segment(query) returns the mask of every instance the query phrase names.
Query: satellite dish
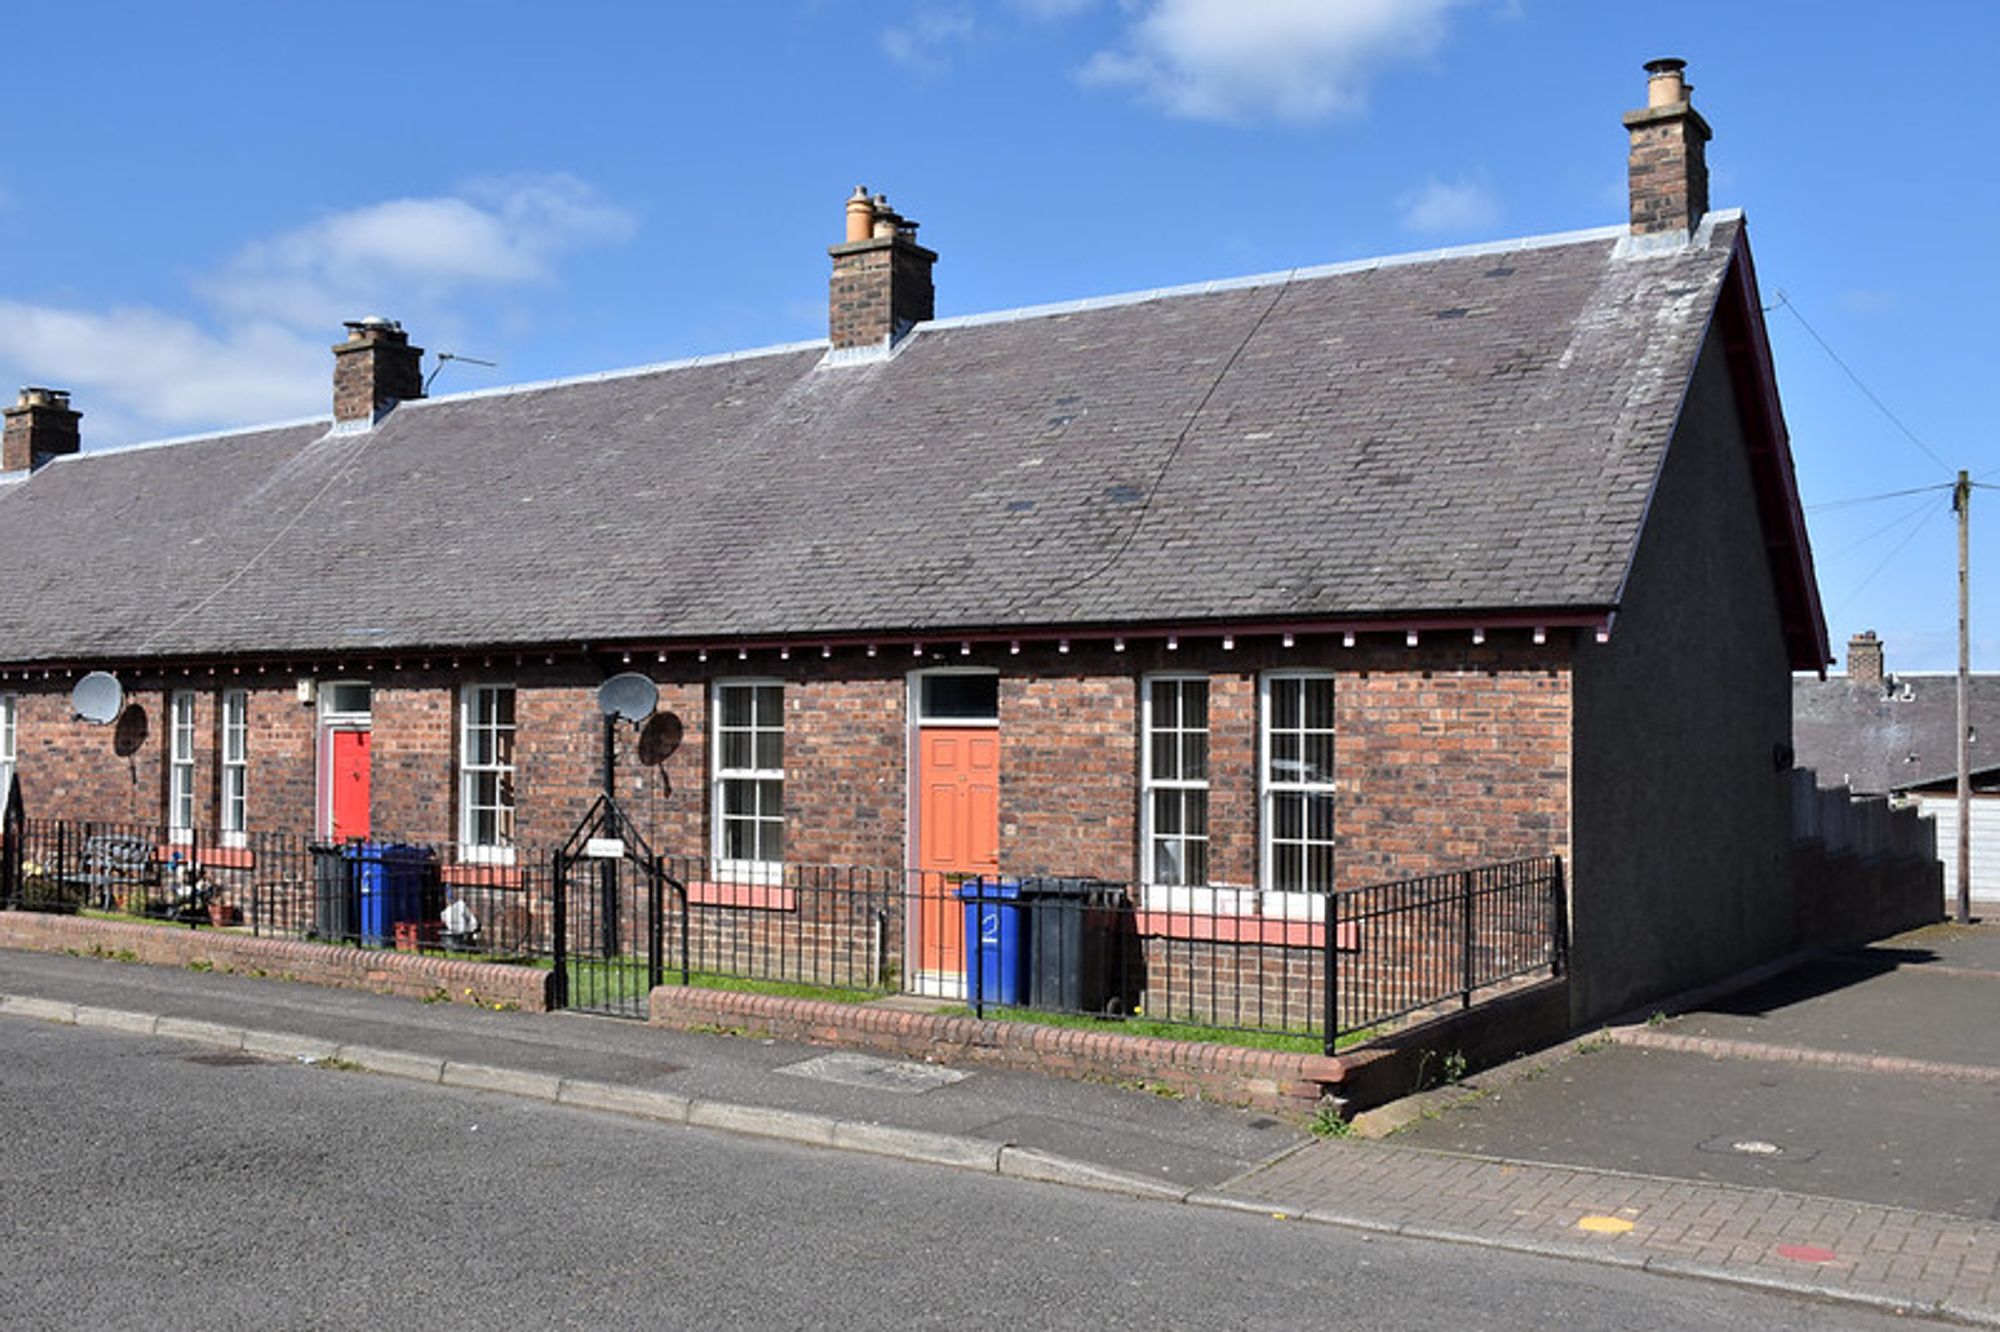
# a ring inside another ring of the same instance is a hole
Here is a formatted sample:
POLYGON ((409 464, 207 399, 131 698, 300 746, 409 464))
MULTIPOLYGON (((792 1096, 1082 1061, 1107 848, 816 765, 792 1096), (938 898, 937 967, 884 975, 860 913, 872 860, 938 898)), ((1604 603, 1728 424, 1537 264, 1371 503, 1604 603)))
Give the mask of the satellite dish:
POLYGON ((100 725, 113 723, 124 709, 124 690, 116 677, 106 672, 94 671, 83 676, 72 690, 72 707, 74 716, 78 719, 100 725))
POLYGON ((624 719, 639 725, 652 715, 658 703, 658 689, 653 680, 640 672, 624 672, 602 682, 597 692, 598 706, 607 719, 624 719))
POLYGON ((641 763, 650 766, 660 765, 677 750, 682 741, 684 730, 682 721, 675 712, 656 713, 645 723, 638 740, 638 756, 641 763))

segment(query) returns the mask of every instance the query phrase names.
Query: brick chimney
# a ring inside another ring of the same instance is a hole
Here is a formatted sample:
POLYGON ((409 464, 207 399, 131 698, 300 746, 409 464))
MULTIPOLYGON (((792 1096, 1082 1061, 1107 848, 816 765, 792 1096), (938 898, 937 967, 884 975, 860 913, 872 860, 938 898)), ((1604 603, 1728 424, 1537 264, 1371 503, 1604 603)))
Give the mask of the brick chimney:
POLYGON ((399 402, 420 399, 425 395, 421 370, 422 348, 411 346, 399 323, 377 316, 346 322, 347 340, 334 346, 334 418, 336 425, 371 425, 399 402))
POLYGON ((918 225, 892 211, 885 196, 871 195, 862 185, 846 203, 846 241, 828 249, 833 261, 829 309, 829 336, 834 350, 890 346, 916 324, 934 318, 933 266, 938 256, 915 242, 918 225))
POLYGON ((1883 646, 1874 631, 1866 630, 1852 636, 1848 645, 1847 676, 1852 684, 1882 688, 1885 678, 1883 646))
POLYGON ((4 409, 4 432, 0 432, 0 470, 8 473, 34 470, 56 456, 78 453, 80 446, 80 413, 70 408, 68 391, 38 387, 22 387, 16 405, 4 409))
POLYGON ((1659 58, 1646 64, 1649 77, 1647 107, 1626 113, 1622 119, 1630 134, 1629 179, 1631 233, 1636 236, 1693 232, 1708 209, 1708 177, 1704 149, 1712 133, 1704 118, 1692 108, 1689 98, 1693 86, 1684 80, 1685 61, 1659 58))

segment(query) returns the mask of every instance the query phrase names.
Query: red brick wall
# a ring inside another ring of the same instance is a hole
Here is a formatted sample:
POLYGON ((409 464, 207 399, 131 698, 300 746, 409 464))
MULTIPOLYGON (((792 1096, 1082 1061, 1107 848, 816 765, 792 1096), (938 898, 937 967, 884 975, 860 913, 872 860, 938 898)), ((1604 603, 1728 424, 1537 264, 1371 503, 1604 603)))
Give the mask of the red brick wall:
POLYGON ((455 751, 456 692, 448 678, 406 674, 373 681, 370 798, 371 835, 426 841, 456 840, 455 751))
MULTIPOLYGON (((998 664, 1002 723, 1001 862, 1005 873, 1088 874, 1127 882, 1137 877, 1140 679, 1147 670, 1207 671, 1210 685, 1210 880, 1244 886, 1257 882, 1257 686, 1262 669, 1322 666, 1336 671, 1339 882, 1347 887, 1567 848, 1571 694, 1566 648, 1496 634, 1485 647, 1437 634, 1418 649, 1311 639, 1290 651, 1265 638, 1238 647, 1137 645, 1119 654, 1103 644, 935 657, 937 664, 998 664)), ((374 681, 372 823, 378 836, 449 842, 459 835, 456 781, 458 684, 469 677, 517 686, 517 837, 538 848, 565 838, 599 789, 601 752, 594 665, 514 661, 342 672, 374 681)), ((902 868, 906 853, 909 748, 906 670, 920 660, 864 657, 850 648, 823 662, 815 653, 783 662, 764 652, 741 664, 740 674, 785 682, 788 855, 793 862, 902 868)), ((155 822, 164 816, 165 689, 181 681, 135 678, 131 704, 146 725, 133 753, 114 753, 114 730, 69 721, 66 680, 20 686, 19 768, 31 816, 155 822)), ((683 656, 649 668, 661 682, 661 708, 681 717, 686 739, 662 769, 640 765, 634 728, 619 726, 620 797, 655 849, 666 855, 706 855, 711 819, 706 736, 710 680, 739 674, 736 662, 699 664, 683 656)), ((250 689, 251 829, 308 835, 313 826, 315 709, 298 704, 291 675, 242 677, 250 689)), ((196 674, 199 821, 212 824, 218 808, 218 693, 236 678, 196 674)))
POLYGON ((1138 689, 1128 669, 1115 673, 1108 662, 1096 672, 1058 660, 1030 665, 1066 674, 1003 676, 1000 683, 1001 761, 1000 866, 1006 874, 1088 875, 1125 881, 1132 878, 1137 835, 1138 689))
MULTIPOLYGON (((1495 861, 1568 850, 1571 692, 1567 648, 1501 635, 1482 647, 1438 634, 1415 650, 1387 641, 1345 650, 1334 640, 1184 646, 1077 644, 1074 649, 866 657, 850 649, 834 656, 650 663, 664 710, 680 717, 685 740, 661 768, 640 764, 634 727, 617 727, 620 797, 642 833, 662 855, 702 858, 710 851, 709 698, 714 678, 771 678, 784 682, 789 862, 899 871, 905 864, 909 781, 908 669, 920 665, 998 664, 1002 746, 1000 857, 1003 873, 1087 874, 1130 883, 1138 877, 1141 681, 1149 670, 1206 673, 1209 682, 1211 883, 1253 886, 1258 880, 1258 683, 1263 670, 1321 668, 1335 672, 1339 885, 1348 888, 1495 861)), ((466 678, 516 686, 517 837, 539 859, 477 902, 497 946, 531 932, 546 945, 550 911, 544 851, 567 836, 599 790, 602 728, 593 694, 601 671, 588 662, 511 659, 338 672, 374 683, 372 813, 375 835, 425 841, 456 840, 459 687, 466 678)), ((864 877, 868 900, 800 893, 793 909, 704 904, 691 914, 696 969, 863 986, 906 961, 900 877, 864 877)), ((144 731, 131 753, 117 754, 114 731, 68 721, 67 682, 20 690, 19 758, 31 815, 158 822, 164 813, 165 691, 181 681, 137 678, 130 692, 144 731)), ((1319 952, 1309 949, 1226 950, 1187 940, 1131 941, 1136 1001, 1150 1012, 1232 1025, 1306 1025, 1320 1018, 1319 952)), ((251 829, 306 834, 313 828, 315 708, 297 703, 291 672, 250 686, 251 829)), ((1447 928, 1347 955, 1346 999, 1359 1004, 1394 990, 1412 967, 1460 956, 1447 928)), ((226 899, 255 889, 306 924, 314 906, 309 860, 218 870, 226 899)), ((197 675, 197 814, 208 825, 219 807, 219 692, 233 677, 197 675)), ((580 906, 570 914, 581 943, 590 926, 580 906)))
MULTIPOLYGON (((317 708, 298 702, 293 681, 287 680, 281 685, 249 689, 246 746, 247 782, 246 819, 250 830, 304 838, 315 834, 317 708)), ((219 769, 213 779, 219 784, 219 769)))
POLYGON ((1543 853, 1568 854, 1571 691, 1564 649, 1526 645, 1502 651, 1489 647, 1363 650, 1336 681, 1339 846, 1336 875, 1342 889, 1543 853))
POLYGON ((908 755, 906 678, 888 670, 853 679, 815 667, 813 678, 786 683, 786 797, 789 858, 806 863, 900 868, 904 867, 908 755))
POLYGON ((0 683, 0 690, 17 694, 17 770, 27 814, 32 818, 76 818, 107 822, 156 823, 165 817, 165 692, 154 682, 127 680, 127 707, 116 726, 100 726, 73 720, 70 699, 71 679, 57 679, 46 682, 0 683))
POLYGON ((1098 646, 1068 654, 1022 655, 1024 676, 1002 678, 1002 869, 1009 873, 1089 874, 1126 882, 1137 878, 1140 676, 1149 671, 1208 673, 1210 882, 1245 886, 1258 883, 1258 686, 1265 670, 1325 668, 1336 674, 1337 880, 1345 888, 1531 855, 1567 852, 1571 698, 1565 647, 1534 646, 1521 634, 1476 647, 1457 635, 1412 649, 1398 645, 1285 649, 1269 643, 1246 643, 1233 652, 1139 645, 1115 655, 1098 646))

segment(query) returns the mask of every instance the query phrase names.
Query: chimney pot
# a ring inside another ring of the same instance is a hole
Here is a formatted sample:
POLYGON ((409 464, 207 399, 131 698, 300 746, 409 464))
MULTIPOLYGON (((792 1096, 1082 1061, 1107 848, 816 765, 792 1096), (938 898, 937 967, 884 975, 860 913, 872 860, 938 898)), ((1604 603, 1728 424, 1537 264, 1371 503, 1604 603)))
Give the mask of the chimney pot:
POLYGON ((846 205, 846 239, 849 243, 870 238, 873 234, 875 214, 874 204, 865 185, 858 185, 846 205))
POLYGON ((1691 87, 1684 78, 1685 61, 1667 58, 1648 62, 1648 105, 1622 117, 1630 136, 1628 163, 1630 229, 1633 236, 1692 234, 1708 210, 1708 178, 1704 147, 1712 135, 1708 125, 1688 100, 1691 87))
POLYGON ((1685 61, 1675 58, 1662 58, 1648 62, 1645 67, 1650 76, 1648 86, 1648 106, 1654 108, 1677 105, 1688 101, 1692 88, 1684 79, 1685 61))
POLYGON ((916 324, 934 318, 933 268, 937 255, 915 243, 917 224, 897 214, 884 194, 869 195, 863 186, 848 200, 846 240, 830 249, 834 267, 830 283, 829 334, 834 350, 890 346, 916 324))

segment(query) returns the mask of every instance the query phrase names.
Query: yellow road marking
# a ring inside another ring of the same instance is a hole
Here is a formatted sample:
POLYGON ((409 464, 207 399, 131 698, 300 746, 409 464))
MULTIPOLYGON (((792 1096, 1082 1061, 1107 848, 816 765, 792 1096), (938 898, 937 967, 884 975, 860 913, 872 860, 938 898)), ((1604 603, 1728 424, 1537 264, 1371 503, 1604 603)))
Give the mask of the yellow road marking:
POLYGON ((1591 1233, 1620 1234, 1631 1231, 1634 1227, 1634 1222, 1622 1218, 1602 1215, 1586 1215, 1577 1222, 1577 1228, 1591 1233))

